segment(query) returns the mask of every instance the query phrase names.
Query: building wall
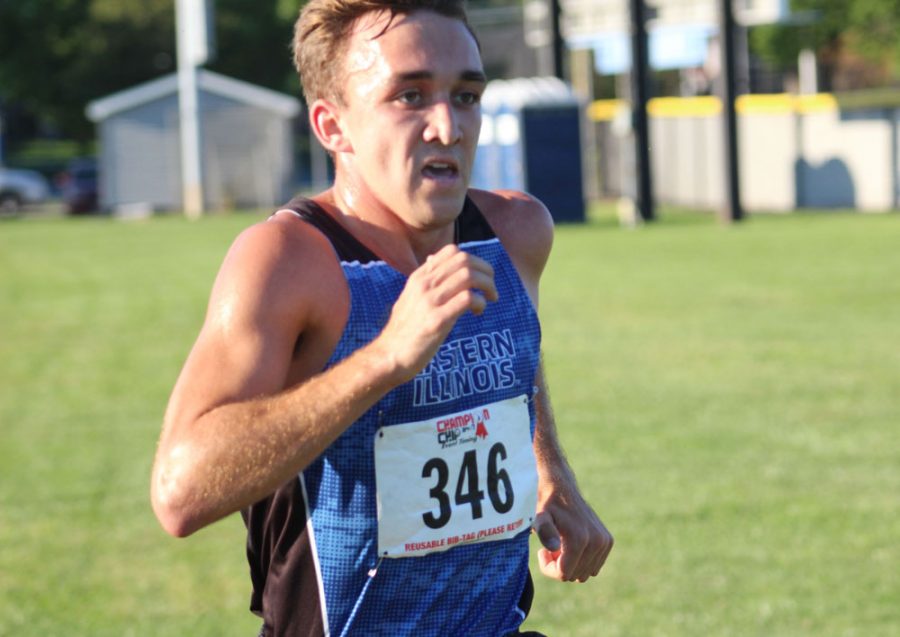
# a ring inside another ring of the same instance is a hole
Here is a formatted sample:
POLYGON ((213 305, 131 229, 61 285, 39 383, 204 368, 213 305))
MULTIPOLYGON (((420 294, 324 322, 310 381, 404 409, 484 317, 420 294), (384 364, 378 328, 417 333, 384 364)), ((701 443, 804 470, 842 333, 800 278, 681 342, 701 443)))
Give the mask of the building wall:
POLYGON ((799 120, 798 138, 802 151, 799 155, 798 171, 799 199, 803 205, 818 206, 822 200, 835 201, 840 205, 852 204, 863 210, 887 209, 893 206, 893 189, 892 168, 896 171, 896 164, 891 157, 891 118, 887 112, 867 110, 842 113, 834 111, 814 114, 799 120))
MULTIPOLYGON (((284 201, 289 195, 293 172, 292 134, 289 120, 272 112, 203 91, 200 98, 204 166, 205 204, 208 209, 222 209, 234 207, 272 207, 284 201)), ((101 206, 108 211, 134 204, 150 207, 154 210, 178 210, 182 207, 178 102, 174 94, 112 116, 100 123, 101 206)))
MULTIPOLYGON (((831 96, 750 95, 738 99, 740 185, 744 207, 751 211, 787 211, 798 207, 853 208, 863 211, 883 211, 897 208, 900 189, 900 168, 898 162, 900 108, 842 111, 831 96)), ((719 101, 713 97, 695 98, 667 98, 650 101, 650 136, 654 194, 659 203, 701 208, 719 208, 724 200, 724 129, 719 101)), ((628 105, 595 102, 590 111, 597 126, 601 189, 604 196, 630 195, 634 171, 631 133, 615 115, 628 105)))
POLYGON ((100 204, 103 209, 111 209, 130 204, 149 204, 155 209, 170 209, 180 206, 180 163, 177 133, 178 119, 177 101, 173 98, 155 101, 119 114, 100 123, 100 165, 101 183, 100 204))
MULTIPOLYGON (((749 210, 767 210, 778 211, 791 210, 797 205, 795 164, 798 157, 798 152, 796 129, 797 117, 763 112, 759 113, 748 113, 740 117, 738 132, 741 149, 741 166, 740 183, 743 205, 749 210)), ((718 125, 720 135, 724 135, 724 125, 718 125)))
POLYGON ((721 134, 716 121, 710 118, 671 118, 655 117, 650 120, 651 157, 656 193, 671 193, 672 203, 690 207, 702 207, 706 202, 723 197, 724 189, 717 172, 715 156, 721 153, 720 145, 715 142, 721 134))
POLYGON ((282 203, 289 195, 293 169, 292 136, 289 121, 270 112, 216 95, 206 94, 202 102, 204 134, 206 191, 207 205, 215 209, 225 209, 235 207, 260 207, 269 208, 282 203))

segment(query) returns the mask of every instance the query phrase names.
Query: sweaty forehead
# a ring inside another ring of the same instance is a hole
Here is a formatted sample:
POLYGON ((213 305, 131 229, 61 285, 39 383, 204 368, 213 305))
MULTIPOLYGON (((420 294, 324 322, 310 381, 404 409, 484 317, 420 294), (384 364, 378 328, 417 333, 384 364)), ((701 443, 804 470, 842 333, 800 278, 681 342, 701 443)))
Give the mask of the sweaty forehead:
POLYGON ((408 71, 453 72, 456 66, 466 71, 481 70, 482 65, 477 43, 462 21, 426 10, 405 14, 392 15, 386 11, 368 13, 358 19, 351 30, 345 56, 345 69, 351 74, 375 70, 381 75, 388 73, 403 73, 408 71))

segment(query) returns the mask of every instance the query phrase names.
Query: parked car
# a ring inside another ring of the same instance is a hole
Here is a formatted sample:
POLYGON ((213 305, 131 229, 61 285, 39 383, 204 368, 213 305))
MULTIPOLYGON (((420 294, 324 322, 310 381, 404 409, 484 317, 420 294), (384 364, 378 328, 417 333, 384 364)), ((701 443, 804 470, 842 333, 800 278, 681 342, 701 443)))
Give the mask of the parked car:
POLYGON ((0 213, 7 214, 16 214, 25 206, 42 203, 49 197, 50 193, 49 183, 41 174, 35 171, 0 167, 0 213))
POLYGON ((96 211, 98 207, 98 173, 96 161, 90 158, 81 158, 70 162, 63 176, 61 186, 62 196, 69 214, 82 214, 96 211))

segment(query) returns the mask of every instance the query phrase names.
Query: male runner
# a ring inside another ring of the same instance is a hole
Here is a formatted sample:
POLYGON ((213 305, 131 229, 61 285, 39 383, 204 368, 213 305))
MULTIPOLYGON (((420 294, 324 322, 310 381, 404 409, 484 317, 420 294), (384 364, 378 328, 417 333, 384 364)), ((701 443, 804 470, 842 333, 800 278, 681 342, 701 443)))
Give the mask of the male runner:
POLYGON ((170 398, 152 477, 153 508, 166 531, 181 537, 240 509, 247 525, 254 611, 263 616, 263 635, 515 635, 531 603, 527 530, 533 527, 544 546, 538 554, 542 573, 557 579, 582 582, 598 573, 612 547, 612 538, 582 497, 559 446, 539 362, 538 283, 552 243, 552 221, 544 205, 521 193, 475 191, 467 188, 480 127, 479 98, 486 85, 477 42, 467 23, 462 0, 310 0, 296 25, 295 54, 316 136, 336 161, 334 187, 311 199, 295 199, 269 219, 242 232, 227 255, 213 288, 207 318, 170 398))

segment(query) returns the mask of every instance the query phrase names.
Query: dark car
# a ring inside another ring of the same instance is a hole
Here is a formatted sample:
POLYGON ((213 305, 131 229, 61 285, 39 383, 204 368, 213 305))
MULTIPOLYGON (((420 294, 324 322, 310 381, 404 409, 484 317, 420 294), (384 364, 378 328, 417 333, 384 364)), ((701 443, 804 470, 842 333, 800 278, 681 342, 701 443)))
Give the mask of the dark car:
POLYGON ((62 181, 62 195, 69 214, 81 214, 93 212, 98 209, 98 173, 96 161, 89 158, 73 160, 68 166, 62 181))

